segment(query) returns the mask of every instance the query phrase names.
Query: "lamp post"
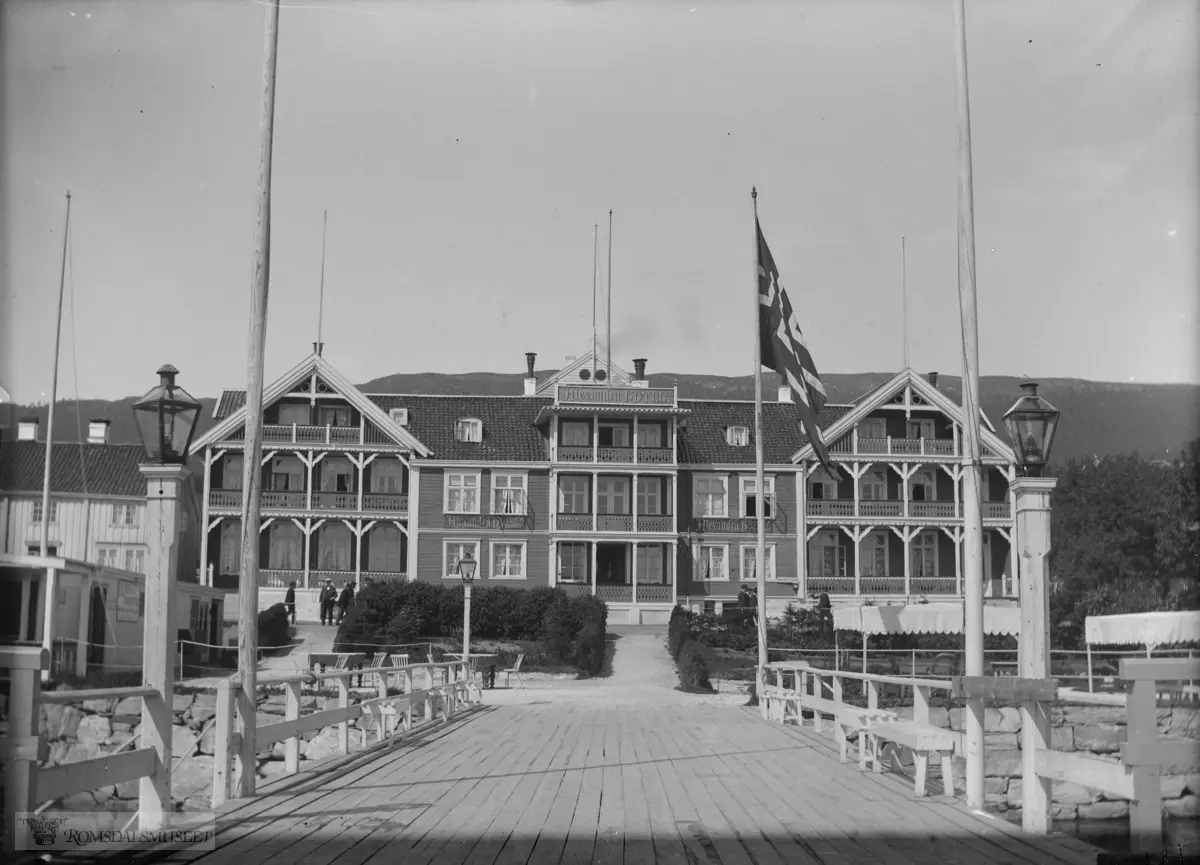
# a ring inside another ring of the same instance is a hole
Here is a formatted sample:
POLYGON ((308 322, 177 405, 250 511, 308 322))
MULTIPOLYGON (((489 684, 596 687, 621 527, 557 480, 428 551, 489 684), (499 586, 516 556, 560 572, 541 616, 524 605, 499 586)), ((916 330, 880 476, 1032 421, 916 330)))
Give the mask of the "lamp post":
MULTIPOLYGON (((1043 477, 1059 419, 1059 411, 1037 394, 1037 383, 1025 382, 1021 386, 1024 393, 1003 417, 1021 475, 1010 483, 1016 507, 1013 542, 1019 545, 1019 595, 1021 611, 1021 629, 1019 637, 1019 677, 1031 679, 1046 679, 1050 674, 1049 653, 1048 555, 1050 550, 1050 518, 1051 496, 1057 479, 1043 477)), ((1022 723, 1022 824, 1026 831, 1044 835, 1049 829, 1051 818, 1051 780, 1036 775, 1036 750, 1049 748, 1050 724, 1048 705, 1025 701, 1020 708, 1022 723)))
POLYGON ((178 571, 179 556, 178 543, 182 498, 189 471, 186 465, 187 452, 195 431, 201 404, 174 383, 178 370, 167 363, 157 371, 161 381, 132 406, 147 461, 139 466, 147 484, 146 537, 149 545, 145 585, 145 613, 143 637, 143 684, 159 692, 143 701, 141 745, 156 752, 155 772, 139 780, 139 817, 141 830, 161 828, 172 814, 171 781, 174 670, 173 659, 177 637, 174 627, 174 586, 178 571))
POLYGON ((469 671, 470 618, 471 590, 478 563, 469 551, 458 562, 457 570, 464 587, 463 654, 464 674, 469 682, 471 677, 469 671))

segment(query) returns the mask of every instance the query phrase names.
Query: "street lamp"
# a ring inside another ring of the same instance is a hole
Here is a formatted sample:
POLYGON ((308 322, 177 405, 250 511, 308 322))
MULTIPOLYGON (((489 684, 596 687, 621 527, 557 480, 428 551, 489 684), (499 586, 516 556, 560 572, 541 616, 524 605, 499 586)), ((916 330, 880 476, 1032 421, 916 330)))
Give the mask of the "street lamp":
POLYGON ((178 370, 169 363, 156 370, 161 381, 132 406, 140 438, 149 463, 159 465, 184 464, 198 420, 201 404, 174 383, 178 370))
MULTIPOLYGON (((1025 679, 1046 679, 1049 675, 1049 596, 1048 557, 1051 546, 1051 496, 1056 484, 1056 478, 1042 476, 1049 457, 1060 413, 1037 393, 1037 383, 1025 382, 1020 385, 1024 393, 1003 417, 1021 474, 1010 482, 1015 508, 1012 542, 1017 545, 1019 568, 1018 590, 1021 618, 1018 652, 1019 676, 1025 679)), ((1026 831, 1045 835, 1051 824, 1051 780, 1037 775, 1033 760, 1036 753, 1049 747, 1050 719, 1044 708, 1034 701, 1021 704, 1021 742, 1024 763, 1022 775, 1022 824, 1026 831)))
POLYGON ((143 701, 141 744, 156 751, 155 771, 139 781, 140 830, 160 829, 168 823, 172 812, 171 785, 173 726, 174 657, 178 635, 173 625, 175 616, 174 588, 180 569, 180 523, 184 490, 190 473, 186 465, 187 454, 198 420, 201 404, 174 383, 179 370, 167 363, 156 371, 161 381, 132 406, 146 458, 139 468, 147 483, 146 530, 148 559, 145 577, 145 615, 143 637, 143 684, 158 691, 161 699, 143 701))
POLYGON ((1038 383, 1026 381, 1020 385, 1024 393, 1002 418, 1013 446, 1017 463, 1026 477, 1041 477, 1049 458, 1051 447, 1061 413, 1037 393, 1038 383))
POLYGON ((457 569, 464 587, 463 654, 464 673, 470 681, 469 653, 470 633, 470 613, 471 589, 478 563, 468 550, 458 563, 457 569))

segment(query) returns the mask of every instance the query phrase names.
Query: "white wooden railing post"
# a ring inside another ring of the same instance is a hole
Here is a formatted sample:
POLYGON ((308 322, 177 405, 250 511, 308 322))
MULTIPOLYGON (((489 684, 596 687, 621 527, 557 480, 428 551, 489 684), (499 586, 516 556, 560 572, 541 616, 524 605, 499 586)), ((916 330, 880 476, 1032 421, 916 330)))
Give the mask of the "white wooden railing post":
POLYGON ((432 721, 434 716, 434 710, 433 699, 431 693, 434 687, 434 675, 432 666, 425 666, 423 669, 426 681, 426 693, 424 701, 424 710, 425 720, 428 722, 432 721))
POLYGON ((926 686, 914 685, 913 690, 913 718, 914 722, 924 724, 929 724, 930 716, 930 689, 926 686))
MULTIPOLYGON (((1162 825, 1161 764, 1132 765, 1134 799, 1130 804, 1130 829, 1133 853, 1158 853, 1162 844, 1162 825)), ((1156 681, 1152 679, 1135 679, 1126 704, 1127 749, 1152 746, 1157 738, 1156 681)))
POLYGON ((50 653, 44 647, 8 647, 0 651, 10 675, 9 704, 9 728, 5 741, 0 742, 0 750, 5 762, 4 826, 5 830, 4 852, 29 849, 29 828, 17 820, 17 813, 33 813, 36 806, 38 764, 41 758, 42 743, 39 735, 41 680, 42 671, 50 669, 50 653))
POLYGON ((233 683, 231 679, 218 680, 216 691, 216 710, 214 734, 214 751, 213 784, 211 796, 212 805, 214 809, 228 802, 233 763, 232 758, 233 752, 237 749, 233 741, 235 708, 233 694, 233 683))
MULTIPOLYGON (((301 704, 301 682, 287 682, 286 687, 286 700, 285 721, 299 721, 301 704)), ((285 739, 285 771, 289 774, 293 774, 299 771, 299 747, 300 739, 298 734, 285 739)))
MULTIPOLYGON (((344 710, 349 708, 350 700, 349 674, 337 677, 339 708, 344 710)), ((349 720, 344 720, 339 723, 339 738, 338 745, 340 754, 345 755, 349 753, 349 720)))

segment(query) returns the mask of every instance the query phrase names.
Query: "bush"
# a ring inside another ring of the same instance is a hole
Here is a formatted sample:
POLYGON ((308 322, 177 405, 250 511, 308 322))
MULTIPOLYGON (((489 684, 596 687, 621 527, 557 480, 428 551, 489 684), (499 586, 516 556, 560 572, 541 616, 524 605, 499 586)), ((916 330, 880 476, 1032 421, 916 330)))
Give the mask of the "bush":
POLYGON ((678 672, 681 690, 689 692, 712 692, 705 647, 696 641, 688 640, 681 648, 677 662, 678 672))
POLYGON ((678 660, 681 649, 689 637, 689 623, 691 614, 682 607, 676 605, 672 611, 669 621, 668 630, 668 649, 671 656, 674 660, 678 660))
POLYGON ((583 609, 583 621, 579 633, 575 664, 581 675, 593 676, 602 674, 605 654, 607 607, 596 599, 589 597, 580 600, 584 602, 580 605, 583 609))
POLYGON ((260 648, 271 649, 289 645, 291 636, 288 611, 284 604, 277 603, 259 613, 257 626, 258 644, 260 648))

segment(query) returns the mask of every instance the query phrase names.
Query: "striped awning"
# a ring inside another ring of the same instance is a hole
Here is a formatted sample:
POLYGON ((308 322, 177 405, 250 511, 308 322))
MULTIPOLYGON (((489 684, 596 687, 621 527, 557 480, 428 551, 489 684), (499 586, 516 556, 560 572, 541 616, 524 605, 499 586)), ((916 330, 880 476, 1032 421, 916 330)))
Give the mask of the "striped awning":
POLYGON ((1200 641, 1200 611, 1178 611, 1174 612, 1153 612, 1104 616, 1088 616, 1085 620, 1085 636, 1087 644, 1104 645, 1143 645, 1151 649, 1155 647, 1200 641))
MULTIPOLYGON (((858 631, 867 635, 892 634, 963 634, 964 610, 962 603, 929 603, 921 604, 843 607, 834 610, 834 627, 838 630, 858 631)), ((1017 636, 1020 632, 1020 609, 1016 604, 984 606, 984 633, 1017 636)))

